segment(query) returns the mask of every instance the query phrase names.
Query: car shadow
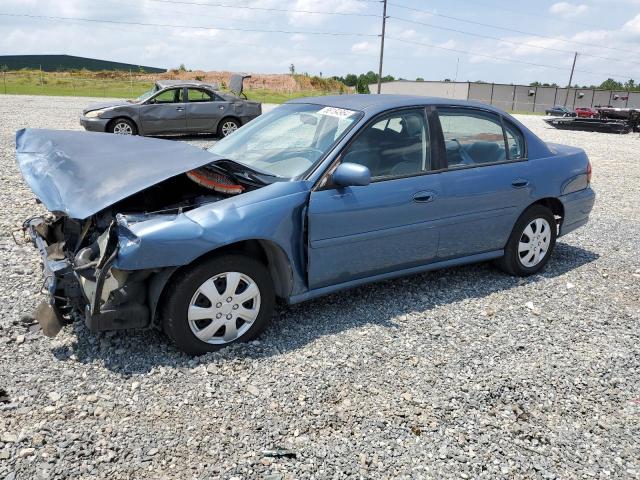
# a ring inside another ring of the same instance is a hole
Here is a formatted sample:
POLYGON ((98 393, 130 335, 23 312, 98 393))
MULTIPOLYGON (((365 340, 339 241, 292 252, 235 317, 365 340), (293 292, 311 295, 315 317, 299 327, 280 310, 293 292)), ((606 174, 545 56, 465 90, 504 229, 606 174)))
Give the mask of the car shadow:
MULTIPOLYGON (((542 273, 526 278, 511 277, 498 270, 490 262, 445 269, 372 284, 341 292, 293 306, 278 305, 272 323, 257 344, 236 344, 216 352, 199 357, 190 357, 180 352, 163 333, 155 330, 120 331, 96 334, 88 331, 83 322, 75 322, 73 326, 77 340, 70 346, 52 348, 53 355, 61 361, 100 362, 109 370, 124 376, 146 373, 159 366, 186 368, 235 359, 264 358, 295 350, 321 337, 360 327, 367 324, 373 324, 387 328, 398 328, 393 319, 412 312, 428 312, 435 307, 488 296, 499 291, 505 291, 559 276, 596 260, 600 255, 579 247, 558 242, 552 259, 542 273)), ((499 311, 494 318, 499 322, 499 311)))

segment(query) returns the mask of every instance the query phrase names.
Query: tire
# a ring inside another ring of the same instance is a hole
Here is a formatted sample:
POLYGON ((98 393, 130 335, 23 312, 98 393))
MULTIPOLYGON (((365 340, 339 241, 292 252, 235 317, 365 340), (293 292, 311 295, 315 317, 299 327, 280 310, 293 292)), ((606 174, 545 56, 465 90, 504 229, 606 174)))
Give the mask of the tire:
POLYGON ((183 352, 192 355, 200 355, 220 349, 233 343, 251 341, 263 332, 272 316, 275 299, 274 287, 270 276, 265 266, 257 260, 243 255, 230 254, 209 259, 182 272, 167 286, 166 291, 170 293, 161 306, 161 320, 164 331, 183 352), (235 292, 226 291, 228 279, 237 280, 235 292), (248 295, 252 298, 243 301, 248 295))
POLYGON ((110 133, 126 135, 138 135, 137 127, 134 122, 126 118, 117 118, 109 123, 107 130, 110 133))
POLYGON ((233 118, 223 118, 218 125, 217 133, 220 138, 223 138, 229 135, 241 127, 241 125, 239 121, 233 118))
POLYGON ((547 208, 541 205, 532 205, 519 218, 514 227, 505 248, 505 255, 496 262, 501 269, 514 276, 527 276, 532 275, 542 270, 548 262, 554 249, 557 236, 557 224, 553 213, 547 208))

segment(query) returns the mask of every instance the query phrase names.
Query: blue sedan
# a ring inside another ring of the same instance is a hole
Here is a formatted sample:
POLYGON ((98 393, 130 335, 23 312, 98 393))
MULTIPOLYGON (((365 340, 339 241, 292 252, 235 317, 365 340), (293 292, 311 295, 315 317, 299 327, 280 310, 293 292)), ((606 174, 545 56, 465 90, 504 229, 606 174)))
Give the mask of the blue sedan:
POLYGON ((590 186, 591 165, 583 149, 545 143, 510 115, 485 104, 434 98, 384 95, 350 95, 299 99, 276 108, 204 151, 181 142, 97 133, 22 129, 17 136, 17 157, 24 179, 51 214, 26 221, 24 228, 42 256, 48 294, 36 313, 46 335, 54 336, 63 326, 80 317, 92 331, 160 327, 185 352, 198 355, 235 342, 254 339, 267 327, 277 298, 292 304, 371 282, 474 262, 493 261, 508 274, 525 276, 540 272, 551 258, 556 239, 587 223, 596 196, 590 186))

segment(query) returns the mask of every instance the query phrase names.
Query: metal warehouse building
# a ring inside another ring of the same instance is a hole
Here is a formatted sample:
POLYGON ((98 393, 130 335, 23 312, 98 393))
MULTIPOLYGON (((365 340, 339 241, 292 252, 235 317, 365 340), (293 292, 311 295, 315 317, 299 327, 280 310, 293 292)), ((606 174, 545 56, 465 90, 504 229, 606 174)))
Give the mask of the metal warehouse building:
MULTIPOLYGON (((473 100, 496 106, 504 110, 518 112, 537 112, 542 113, 555 105, 565 105, 569 108, 600 106, 627 107, 640 108, 640 92, 633 92, 575 88, 538 87, 515 85, 469 82, 411 81, 394 81, 381 84, 381 94, 401 94, 440 97, 467 100, 473 100)), ((369 85, 371 92, 377 91, 377 84, 369 85)))

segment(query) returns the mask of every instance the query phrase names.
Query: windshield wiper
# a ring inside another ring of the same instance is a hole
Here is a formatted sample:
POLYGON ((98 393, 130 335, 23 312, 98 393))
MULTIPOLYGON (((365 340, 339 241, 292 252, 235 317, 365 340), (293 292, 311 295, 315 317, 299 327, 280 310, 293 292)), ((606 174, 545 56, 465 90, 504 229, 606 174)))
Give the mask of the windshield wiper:
POLYGON ((263 185, 269 184, 283 178, 265 171, 248 166, 234 160, 223 158, 222 159, 216 160, 207 165, 210 167, 222 173, 230 176, 239 182, 245 181, 243 182, 257 183, 263 185))
POLYGON ((249 166, 238 161, 226 158, 224 160, 238 165, 244 169, 253 172, 258 173, 265 176, 279 178, 283 178, 276 175, 269 172, 255 167, 249 166))

